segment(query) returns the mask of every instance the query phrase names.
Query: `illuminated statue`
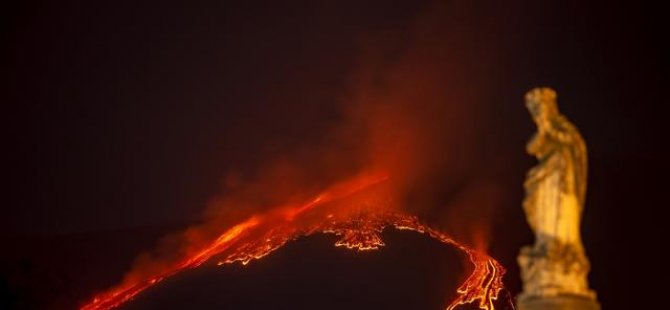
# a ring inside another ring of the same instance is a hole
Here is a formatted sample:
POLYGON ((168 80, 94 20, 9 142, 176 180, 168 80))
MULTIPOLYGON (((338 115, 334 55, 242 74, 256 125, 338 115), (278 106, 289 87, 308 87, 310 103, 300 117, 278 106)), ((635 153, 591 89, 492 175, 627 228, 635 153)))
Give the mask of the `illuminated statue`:
POLYGON ((537 132, 527 145, 527 152, 538 159, 539 163, 529 171, 524 184, 526 195, 523 205, 529 225, 535 234, 536 241, 533 247, 524 247, 518 258, 521 269, 523 284, 523 290, 518 299, 519 309, 598 309, 595 294, 588 286, 587 277, 589 265, 580 237, 580 225, 586 191, 587 173, 587 153, 585 144, 577 129, 558 110, 555 92, 548 88, 535 88, 526 94, 526 105, 537 127, 537 132))

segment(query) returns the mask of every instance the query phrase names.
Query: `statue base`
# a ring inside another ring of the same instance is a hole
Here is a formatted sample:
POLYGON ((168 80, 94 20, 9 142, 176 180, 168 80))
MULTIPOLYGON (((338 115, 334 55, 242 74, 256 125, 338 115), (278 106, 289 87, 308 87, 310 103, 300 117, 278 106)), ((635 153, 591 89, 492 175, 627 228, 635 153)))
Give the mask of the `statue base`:
POLYGON ((594 300, 577 296, 563 295, 550 297, 522 297, 517 300, 517 310, 600 310, 600 306, 598 302, 594 300))

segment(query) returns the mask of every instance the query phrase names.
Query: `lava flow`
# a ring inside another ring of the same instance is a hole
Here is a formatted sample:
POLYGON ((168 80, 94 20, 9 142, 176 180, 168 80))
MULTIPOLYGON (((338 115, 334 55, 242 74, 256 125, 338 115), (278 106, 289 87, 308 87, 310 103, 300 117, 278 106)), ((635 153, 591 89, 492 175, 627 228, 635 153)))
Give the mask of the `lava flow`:
POLYGON ((149 276, 127 278, 124 282, 97 295, 88 303, 82 306, 81 310, 110 309, 120 306, 151 286, 178 272, 197 267, 210 260, 217 259, 220 266, 240 261, 244 265, 252 260, 262 258, 290 241, 302 236, 307 236, 317 233, 331 233, 341 237, 334 245, 359 250, 373 250, 385 245, 379 234, 387 227, 423 233, 444 243, 455 246, 467 254, 474 265, 474 271, 459 288, 457 292, 458 296, 446 309, 455 309, 458 305, 476 303, 480 309, 494 310, 494 303, 503 287, 502 277, 505 271, 499 263, 487 255, 460 244, 444 234, 421 223, 416 217, 391 210, 390 206, 392 202, 388 195, 387 176, 364 175, 347 182, 336 184, 311 200, 301 204, 278 207, 267 213, 252 216, 242 222, 227 229, 208 245, 187 255, 179 262, 162 268, 149 276))

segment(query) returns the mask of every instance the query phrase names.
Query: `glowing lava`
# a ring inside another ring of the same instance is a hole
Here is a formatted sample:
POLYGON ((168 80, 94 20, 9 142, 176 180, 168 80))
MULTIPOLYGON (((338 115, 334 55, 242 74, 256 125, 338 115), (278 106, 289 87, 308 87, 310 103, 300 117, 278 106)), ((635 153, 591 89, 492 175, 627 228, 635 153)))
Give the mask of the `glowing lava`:
POLYGON ((503 286, 502 277, 505 271, 499 263, 487 255, 474 250, 458 243, 444 234, 420 223, 416 217, 393 211, 389 207, 390 203, 385 186, 387 177, 376 175, 364 175, 347 182, 341 183, 331 187, 310 201, 301 204, 278 207, 267 213, 255 215, 225 231, 208 245, 185 256, 180 262, 167 266, 161 266, 160 270, 149 276, 127 278, 124 282, 97 295, 88 303, 81 307, 82 310, 112 309, 121 305, 151 286, 172 275, 181 271, 197 267, 214 258, 218 259, 218 264, 223 265, 238 262, 246 264, 252 260, 262 258, 290 241, 302 236, 307 236, 317 233, 331 233, 341 237, 334 245, 359 250, 373 250, 385 245, 379 235, 385 227, 391 227, 401 230, 410 230, 425 234, 444 243, 456 246, 467 254, 474 265, 474 271, 458 289, 458 298, 447 307, 448 310, 464 304, 477 303, 480 309, 492 310, 503 286))

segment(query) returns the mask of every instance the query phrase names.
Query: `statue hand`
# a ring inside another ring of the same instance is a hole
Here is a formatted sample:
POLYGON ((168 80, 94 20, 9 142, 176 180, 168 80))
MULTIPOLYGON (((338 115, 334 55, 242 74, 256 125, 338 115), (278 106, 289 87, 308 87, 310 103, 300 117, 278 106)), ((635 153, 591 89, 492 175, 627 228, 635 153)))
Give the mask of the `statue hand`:
POLYGON ((538 131, 527 144, 527 152, 532 155, 537 155, 540 153, 540 149, 544 146, 546 140, 545 135, 543 131, 538 131))

